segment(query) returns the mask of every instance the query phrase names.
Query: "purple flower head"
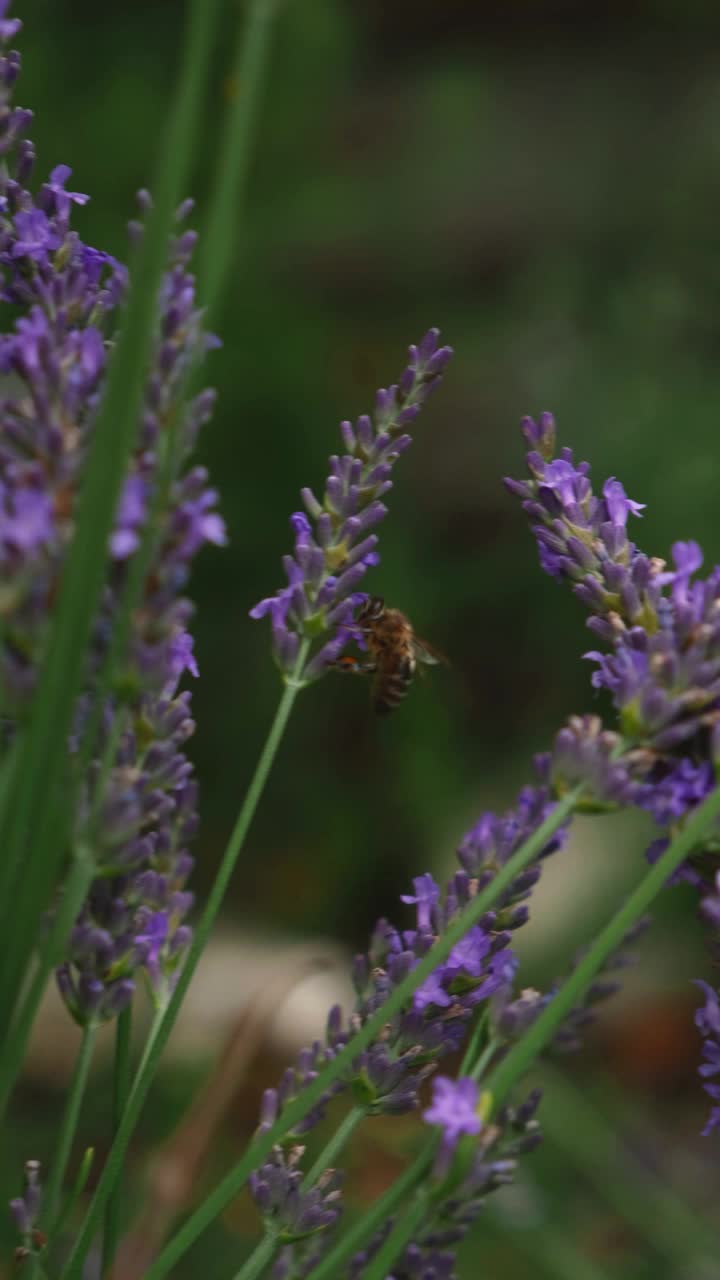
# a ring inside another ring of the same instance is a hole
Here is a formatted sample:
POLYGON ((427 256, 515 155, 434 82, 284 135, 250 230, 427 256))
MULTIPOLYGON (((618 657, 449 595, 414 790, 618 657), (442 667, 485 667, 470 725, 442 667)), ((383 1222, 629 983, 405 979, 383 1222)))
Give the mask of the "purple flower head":
POLYGON ((51 171, 49 181, 43 185, 40 195, 43 207, 54 213, 60 221, 68 221, 72 203, 82 206, 86 204, 90 197, 84 193, 65 191, 65 184, 73 171, 66 165, 60 164, 51 171))
POLYGON ((312 1186, 303 1189, 303 1174, 300 1164, 305 1148, 298 1144, 286 1151, 276 1145, 268 1160, 250 1177, 250 1190, 267 1232, 271 1233, 279 1247, 271 1273, 273 1280, 282 1280, 309 1275, 313 1267, 319 1262, 329 1243, 329 1237, 342 1211, 342 1174, 333 1169, 326 1169, 312 1186))
POLYGON ((453 999, 444 986, 445 972, 442 968, 433 972, 416 990, 413 997, 415 1008, 419 1011, 423 1011, 434 1006, 439 1008, 452 1006, 453 999))
POLYGON ((555 458, 555 427, 550 415, 543 415, 539 424, 530 419, 523 420, 523 434, 531 447, 527 457, 529 480, 506 479, 506 487, 521 500, 538 544, 541 567, 553 577, 570 580, 577 595, 605 629, 611 629, 610 619, 617 615, 628 624, 654 625, 659 596, 661 563, 648 561, 627 538, 626 527, 630 516, 640 516, 645 505, 628 498, 620 481, 612 477, 604 483, 601 498, 593 493, 587 462, 576 464, 571 450, 563 447, 555 458))
POLYGON ((716 874, 714 884, 714 890, 702 898, 700 906, 701 912, 705 918, 716 931, 720 934, 720 870, 716 874))
MULTIPOLYGON (((172 239, 159 301, 159 316, 135 446, 123 484, 109 546, 105 587, 85 661, 86 678, 68 745, 68 783, 79 796, 72 836, 92 850, 99 868, 56 978, 73 1016, 82 1022, 110 1019, 130 1001, 139 976, 161 1000, 173 984, 189 942, 187 880, 193 863, 186 847, 196 827, 196 790, 184 745, 193 729, 188 696, 175 693, 183 672, 197 673, 188 626, 192 608, 182 595, 193 556, 205 542, 223 543, 224 529, 205 470, 184 465, 201 424, 207 419, 214 398, 205 390, 185 405, 186 370, 209 346, 188 265, 194 237, 185 230, 172 239), (151 518, 149 557, 141 596, 133 613, 124 667, 101 705, 97 703, 97 678, 108 652, 128 576, 128 564, 137 553, 151 518), (151 509, 166 445, 176 451, 175 481, 160 510, 151 509), (80 782, 70 777, 85 733, 94 734, 90 762, 80 782)), ((0 294, 12 306, 10 331, 0 335, 0 370, 11 375, 2 407, 3 434, 0 449, 0 558, 4 604, 0 667, 6 717, 21 722, 28 710, 47 645, 52 614, 73 533, 96 412, 105 384, 108 350, 115 345, 127 288, 127 271, 112 256, 83 243, 70 221, 88 196, 68 189, 69 167, 58 164, 35 196, 27 186, 33 163, 32 145, 22 136, 31 116, 10 104, 19 64, 9 58, 0 77, 0 294)), ((0 11, 0 40, 18 25, 4 18, 6 4, 0 11)))
POLYGON ((642 503, 638 503, 628 498, 620 481, 612 477, 603 484, 603 495, 608 516, 612 524, 624 529, 627 523, 629 515, 640 516, 646 505, 642 503))
POLYGON ((30 1256, 39 1254, 43 1249, 46 1241, 42 1232, 36 1229, 42 1205, 43 1194, 40 1179, 41 1164, 36 1160, 27 1160, 24 1167, 23 1190, 22 1196, 12 1199, 9 1203, 10 1213, 22 1243, 17 1248, 15 1254, 16 1263, 20 1263, 30 1256))
MULTIPOLYGON (((539 1091, 534 1091, 517 1107, 503 1107, 490 1124, 481 1124, 478 1130, 472 1133, 474 1150, 464 1169, 453 1168, 450 1182, 443 1189, 442 1182, 452 1161, 452 1148, 444 1161, 436 1159, 435 1174, 441 1183, 427 1203, 427 1211, 417 1229, 417 1234, 397 1261, 395 1274, 405 1280, 456 1280, 456 1251, 482 1210, 488 1195, 513 1181, 519 1157, 533 1150, 542 1137, 535 1116, 540 1097, 539 1091)), ((476 1089, 473 1080, 459 1081, 445 1080, 448 1091, 443 1090, 438 1106, 431 1107, 425 1114, 426 1119, 441 1126, 446 1136, 446 1120, 452 1131, 453 1123, 464 1113, 470 1126, 478 1117, 457 1092, 464 1084, 476 1089)), ((393 1224, 391 1219, 381 1227, 366 1249, 353 1257, 349 1272, 351 1280, 361 1280, 367 1266, 386 1238, 393 1224)), ((454 1142, 461 1140, 467 1130, 461 1130, 454 1142)))
POLYGON ((696 1010, 695 1023, 703 1039, 703 1048, 704 1060, 699 1069, 699 1073, 704 1082, 705 1090, 716 1105, 712 1107, 708 1121, 703 1131, 703 1136, 707 1136, 715 1129, 720 1127, 720 1080, 714 1077, 720 1077, 720 996, 703 980, 695 980, 705 997, 705 1004, 696 1010))
POLYGON ((33 561, 52 544, 56 532, 51 499, 37 481, 30 483, 18 472, 10 472, 4 481, 0 477, 0 564, 6 565, 9 571, 18 566, 33 561))
POLYGON ((329 472, 321 500, 308 487, 300 491, 306 511, 297 512, 289 519, 294 539, 294 552, 282 560, 288 584, 250 610, 251 618, 271 617, 274 657, 285 674, 295 669, 301 638, 312 642, 316 647, 299 678, 306 681, 319 677, 337 660, 352 631, 354 608, 366 597, 357 594, 367 569, 378 563, 376 526, 388 511, 382 499, 392 487, 391 474, 396 461, 412 442, 409 430, 429 394, 437 386, 452 353, 450 347, 438 347, 438 330, 430 330, 420 344, 409 348, 409 363, 397 384, 377 392, 374 415, 362 415, 353 426, 348 420, 340 424, 344 453, 329 458, 329 472))
MULTIPOLYGON (((551 760, 549 756, 542 756, 535 759, 536 772, 541 780, 540 785, 524 787, 519 794, 514 808, 502 815, 484 812, 463 839, 458 849, 458 858, 462 867, 479 890, 489 883, 498 868, 502 867, 543 822, 555 806, 556 800, 550 781, 551 760)), ((525 922, 526 914, 517 906, 527 898, 540 875, 540 861, 562 847, 567 831, 567 824, 557 831, 540 854, 536 863, 518 876, 501 898, 495 908, 497 927, 512 929, 525 922)))
POLYGON ((120 499, 116 520, 116 527, 111 538, 111 553, 116 560, 127 559, 140 545, 140 532, 146 515, 147 495, 147 485, 140 475, 134 474, 127 477, 120 499))
POLYGON ((440 889, 430 874, 426 873, 412 881, 416 896, 406 895, 401 895, 401 901, 407 905, 417 904, 417 927, 421 932, 431 929, 432 910, 440 897, 440 889))
POLYGON ((423 1118, 427 1123, 440 1126, 443 1131, 443 1141, 454 1146, 463 1134, 473 1135, 480 1132, 482 1124, 478 1111, 479 1090, 475 1081, 468 1077, 455 1080, 442 1076, 434 1078, 432 1105, 423 1112, 423 1118))
POLYGON ((12 40, 22 27, 22 21, 18 19, 9 19, 5 16, 10 6, 10 0, 0 0, 0 41, 6 43, 12 40))

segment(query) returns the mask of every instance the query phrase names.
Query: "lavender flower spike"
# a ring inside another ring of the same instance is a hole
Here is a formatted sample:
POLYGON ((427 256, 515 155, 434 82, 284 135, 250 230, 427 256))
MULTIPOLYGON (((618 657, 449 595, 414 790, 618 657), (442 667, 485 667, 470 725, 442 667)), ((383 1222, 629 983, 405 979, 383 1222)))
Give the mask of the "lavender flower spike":
POLYGON ((452 355, 451 347, 438 347, 439 332, 432 328, 417 346, 409 347, 409 362, 398 383, 377 393, 374 415, 362 415, 353 426, 348 420, 341 423, 340 429, 345 453, 329 458, 329 472, 321 501, 309 488, 301 491, 306 511, 293 514, 290 521, 295 537, 294 552, 283 559, 288 585, 258 603, 249 613, 254 619, 270 616, 275 660, 285 674, 294 671, 302 639, 321 643, 298 676, 304 683, 320 676, 338 657, 349 637, 355 607, 366 597, 357 590, 368 568, 378 563, 377 536, 373 531, 388 511, 382 500, 392 487, 391 472, 396 461, 412 442, 410 428, 432 390, 437 386, 452 355))
MULTIPOLYGON (((416 1236, 406 1248, 393 1269, 393 1275, 402 1280, 457 1280, 456 1255, 459 1246, 482 1210, 487 1195, 513 1181, 518 1158, 536 1147, 542 1136, 534 1115, 540 1100, 540 1091, 536 1090, 516 1108, 503 1107, 491 1124, 484 1122, 482 1116, 487 1096, 480 1096, 478 1115, 475 1109, 478 1090, 471 1078, 454 1081, 442 1078, 436 1082, 433 1104, 423 1115, 426 1122, 440 1125, 445 1135, 444 1145, 450 1144, 450 1164, 437 1159, 434 1170, 435 1192, 428 1204, 428 1211, 416 1236), (466 1147, 454 1161, 452 1149, 459 1141, 466 1147)), ((385 1240, 392 1226, 392 1220, 384 1224, 367 1249, 353 1257, 349 1270, 350 1280, 362 1280, 368 1265, 385 1240)))
POLYGON ((643 556, 627 536, 626 527, 630 516, 641 516, 644 505, 628 498, 621 483, 613 477, 605 481, 601 497, 593 493, 588 462, 575 463, 571 449, 563 447, 555 458, 556 433, 553 415, 544 412, 537 422, 529 417, 523 420, 522 429, 529 451, 526 457, 529 474, 528 480, 504 479, 509 491, 520 498, 537 541, 541 567, 554 578, 570 580, 576 594, 594 616, 593 628, 610 640, 616 626, 640 625, 654 631, 657 621, 657 609, 663 562, 643 556))
POLYGON ((16 1247, 15 1256, 16 1263, 21 1263, 32 1255, 38 1255, 44 1247, 46 1242, 44 1234, 36 1228, 42 1201, 42 1189, 40 1181, 40 1163, 36 1160, 29 1160, 25 1163, 22 1196, 12 1199, 9 1204, 10 1212, 22 1242, 16 1247))
MULTIPOLYGON (((191 938, 186 919, 193 900, 185 886, 193 864, 187 847, 196 827, 196 788, 184 747, 194 728, 188 693, 177 691, 183 673, 197 674, 188 626, 193 606, 182 596, 193 557, 204 543, 222 544, 225 532, 205 470, 185 464, 215 398, 208 389, 185 403, 186 371, 216 340, 205 333, 189 265, 196 236, 182 224, 192 205, 181 205, 159 296, 159 313, 135 447, 129 460, 108 546, 105 585, 85 659, 84 683, 67 746, 66 783, 77 800, 70 836, 91 855, 97 872, 73 929, 56 980, 72 1015, 82 1024, 114 1017, 131 999, 137 978, 148 983, 157 1002, 168 998, 191 938), (130 574, 150 512, 154 518, 150 554, 122 668, 100 704, 97 679, 106 661, 130 574), (163 477, 161 460, 172 448, 174 478, 161 511, 153 508, 163 477)), ((20 54, 0 48, 0 300, 10 304, 0 342, 0 374, 6 374, 0 412, 0 684, 3 690, 4 746, 26 720, 51 631, 52 611, 61 584, 110 352, 117 340, 129 273, 114 257, 83 242, 71 224, 75 212, 89 197, 68 188, 70 168, 57 164, 44 181, 30 187, 35 150, 24 134, 32 114, 12 104, 20 67, 20 54)), ((8 0, 0 0, 0 46, 15 35, 21 24, 5 17, 8 0)))
POLYGON ((705 996, 705 1005, 696 1011, 695 1022, 703 1038, 703 1047, 705 1060, 699 1069, 699 1073, 705 1082, 704 1088, 715 1104, 711 1109, 710 1116, 703 1132, 703 1136, 707 1136, 716 1128, 720 1128, 720 1079, 714 1079, 720 1076, 720 996, 705 981, 697 980, 695 984, 702 990, 705 996))

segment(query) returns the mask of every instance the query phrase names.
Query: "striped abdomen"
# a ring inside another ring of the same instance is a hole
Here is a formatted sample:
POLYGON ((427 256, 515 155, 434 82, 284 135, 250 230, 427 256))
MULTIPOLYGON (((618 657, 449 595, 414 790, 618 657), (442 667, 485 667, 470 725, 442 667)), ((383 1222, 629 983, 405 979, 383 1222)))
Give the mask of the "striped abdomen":
POLYGON ((392 663, 380 663, 376 674, 373 692, 373 704, 375 711, 381 714, 388 713, 396 708, 406 695, 414 677, 416 666, 416 662, 413 652, 396 658, 392 663))

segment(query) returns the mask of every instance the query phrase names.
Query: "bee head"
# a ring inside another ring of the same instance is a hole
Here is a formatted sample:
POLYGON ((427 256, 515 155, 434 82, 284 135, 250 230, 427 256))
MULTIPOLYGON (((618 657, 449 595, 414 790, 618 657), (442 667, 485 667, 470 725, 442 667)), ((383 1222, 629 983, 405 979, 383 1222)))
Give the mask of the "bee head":
POLYGON ((368 624, 376 622, 383 616, 385 609, 384 599, 380 597, 374 596, 368 598, 361 607, 357 615, 357 619, 358 624, 368 624))

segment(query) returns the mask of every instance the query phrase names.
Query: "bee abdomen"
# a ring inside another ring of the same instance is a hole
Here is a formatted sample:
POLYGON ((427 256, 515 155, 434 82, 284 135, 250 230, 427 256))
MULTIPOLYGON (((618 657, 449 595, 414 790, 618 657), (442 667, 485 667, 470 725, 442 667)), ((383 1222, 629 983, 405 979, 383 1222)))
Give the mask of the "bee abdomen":
POLYGON ((405 660, 396 671, 386 675, 376 690, 374 701, 375 710, 380 714, 388 713, 397 707, 407 694, 413 678, 415 663, 411 660, 405 660))

